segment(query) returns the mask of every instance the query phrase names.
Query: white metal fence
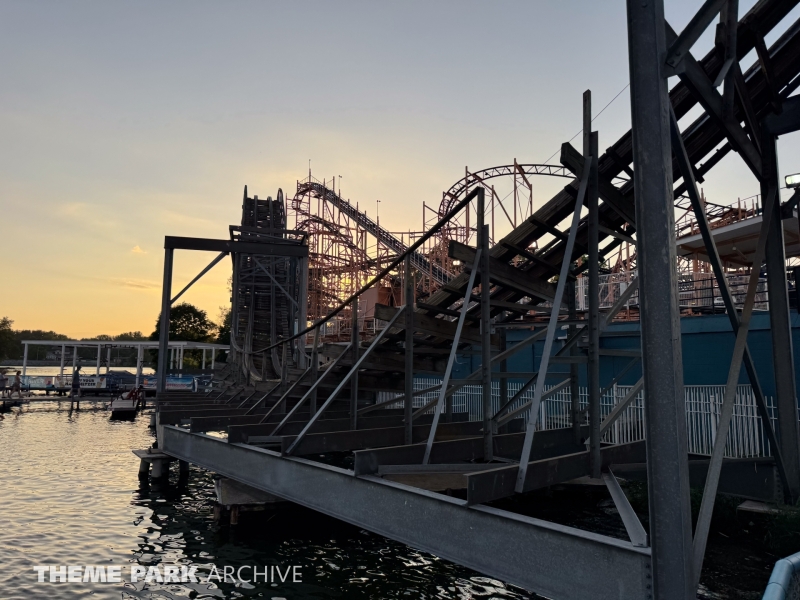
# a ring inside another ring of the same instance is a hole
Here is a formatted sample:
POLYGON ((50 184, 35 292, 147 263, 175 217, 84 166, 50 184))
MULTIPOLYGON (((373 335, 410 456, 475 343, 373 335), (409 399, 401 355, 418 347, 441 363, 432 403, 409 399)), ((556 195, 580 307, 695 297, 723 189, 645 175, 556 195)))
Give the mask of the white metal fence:
MULTIPOLYGON (((682 307, 723 309, 724 304, 715 276, 710 273, 678 273, 678 282, 679 302, 682 307)), ((627 288, 631 281, 637 277, 636 270, 599 275, 599 290, 600 308, 610 308, 627 288)), ((734 304, 738 307, 743 306, 749 281, 749 275, 731 273, 726 275, 734 304)), ((579 311, 588 310, 588 277, 579 277, 576 281, 576 306, 579 311)), ((759 280, 754 308, 756 310, 768 310, 768 297, 767 282, 764 278, 759 280)), ((638 289, 625 304, 626 307, 639 305, 638 289)))
MULTIPOLYGON (((725 386, 685 386, 688 452, 710 456, 715 440, 725 386)), ((751 385, 738 385, 733 417, 724 456, 735 458, 772 455, 757 409, 751 385)), ((606 433, 602 440, 611 443, 626 443, 645 439, 644 395, 641 391, 606 433)), ((546 399, 540 405, 537 430, 570 427, 571 393, 566 387, 546 399)), ((482 388, 478 385, 467 385, 453 395, 453 412, 468 413, 468 420, 482 420, 482 388)), ((615 386, 601 397, 601 419, 605 418, 617 403, 630 392, 631 386, 615 386)), ((438 390, 415 396, 412 406, 419 408, 438 397, 438 390)), ((435 378, 414 378, 414 390, 422 390, 442 382, 435 378)), ((500 386, 498 381, 492 381, 493 414, 500 408, 500 386)), ((520 406, 533 398, 534 391, 531 387, 516 401, 512 408, 520 406)), ((776 428, 776 411, 772 397, 765 398, 772 423, 776 428)), ((588 391, 583 386, 580 390, 581 409, 588 409, 588 391)), ((523 385, 518 382, 508 382, 508 396, 513 396, 523 385)), ((382 401, 403 395, 381 392, 377 401, 382 401)), ((527 421, 529 410, 519 415, 527 421)), ((386 408, 397 408, 403 406, 401 402, 386 408)), ((555 386, 545 385, 545 392, 555 386)))

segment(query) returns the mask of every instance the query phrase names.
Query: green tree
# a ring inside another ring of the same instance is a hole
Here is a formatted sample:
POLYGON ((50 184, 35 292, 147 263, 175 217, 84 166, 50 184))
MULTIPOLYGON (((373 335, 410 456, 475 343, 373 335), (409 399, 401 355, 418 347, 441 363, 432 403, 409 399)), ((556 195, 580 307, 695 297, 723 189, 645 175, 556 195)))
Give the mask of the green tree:
POLYGON ((219 316, 220 322, 218 326, 218 332, 216 341, 217 343, 229 345, 231 337, 232 315, 231 309, 226 307, 221 307, 219 316))
MULTIPOLYGON (((203 342, 212 340, 217 327, 208 317, 206 311, 200 309, 189 303, 181 303, 171 308, 170 317, 169 336, 170 340, 191 341, 203 342)), ((161 316, 159 313, 153 333, 148 337, 152 340, 159 340, 161 316)))
MULTIPOLYGON (((52 340, 61 341, 70 339, 68 336, 51 331, 37 330, 12 330, 13 343, 8 358, 15 360, 22 360, 24 351, 22 340, 52 340)), ((30 344, 28 355, 30 359, 44 358, 47 351, 53 347, 45 346, 38 346, 30 344)))
POLYGON ((9 317, 2 317, 0 320, 0 361, 10 358, 15 346, 15 342, 12 328, 13 322, 9 317))
MULTIPOLYGON (((206 311, 200 309, 189 303, 181 303, 171 308, 170 315, 169 340, 176 341, 212 342, 219 327, 209 319, 206 311)), ((184 365, 188 367, 195 367, 200 366, 201 358, 201 351, 187 351, 184 357, 184 365)), ((149 336, 149 340, 159 340, 160 330, 161 315, 159 314, 153 333, 149 336)), ((158 359, 158 352, 151 349, 150 353, 154 364, 158 359)))
MULTIPOLYGON (((232 317, 232 310, 228 307, 220 307, 218 331, 216 342, 220 344, 230 345, 231 341, 232 317)), ((227 358, 227 354, 222 351, 217 353, 216 361, 221 362, 225 362, 227 358)))
POLYGON ((128 332, 120 333, 112 338, 116 341, 144 341, 148 339, 141 331, 134 331, 128 332))

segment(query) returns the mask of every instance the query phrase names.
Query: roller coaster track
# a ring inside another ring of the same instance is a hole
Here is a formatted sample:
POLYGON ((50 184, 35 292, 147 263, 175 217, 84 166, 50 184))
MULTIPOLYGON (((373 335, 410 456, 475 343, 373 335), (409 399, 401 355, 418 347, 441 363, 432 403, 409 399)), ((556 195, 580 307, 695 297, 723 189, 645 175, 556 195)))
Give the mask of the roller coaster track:
MULTIPOLYGON (((344 214, 355 221, 358 225, 375 237, 379 242, 397 254, 401 254, 407 249, 406 245, 363 213, 333 191, 321 183, 309 181, 298 183, 297 196, 309 194, 329 202, 344 214)), ((430 275, 439 284, 446 284, 453 276, 439 266, 433 264, 419 252, 414 252, 411 256, 411 265, 422 273, 430 275)))
POLYGON ((517 174, 525 176, 530 175, 540 175, 561 177, 574 179, 574 174, 568 169, 561 165, 537 164, 511 164, 487 168, 469 174, 455 183, 444 193, 444 199, 440 208, 440 216, 446 214, 463 194, 473 185, 478 185, 489 179, 517 174))

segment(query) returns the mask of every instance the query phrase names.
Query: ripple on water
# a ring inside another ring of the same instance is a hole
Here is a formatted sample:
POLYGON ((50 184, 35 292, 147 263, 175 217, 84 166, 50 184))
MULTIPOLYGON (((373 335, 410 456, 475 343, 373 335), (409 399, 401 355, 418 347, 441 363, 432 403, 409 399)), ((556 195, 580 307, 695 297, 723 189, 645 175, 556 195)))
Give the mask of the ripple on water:
POLYGON ((261 598, 271 600, 313 598, 484 599, 537 598, 527 593, 448 562, 294 505, 287 505, 262 513, 244 514, 236 531, 213 524, 213 481, 210 475, 192 466, 187 484, 140 486, 133 449, 149 447, 154 440, 144 417, 132 422, 112 422, 101 406, 68 413, 66 403, 52 402, 16 409, 0 422, 0 456, 5 457, 0 476, 3 509, 0 513, 0 599, 47 598, 54 600, 90 597, 98 599, 216 599, 261 598), (264 584, 188 583, 61 584, 37 583, 33 565, 153 565, 162 563, 196 566, 199 574, 210 573, 212 566, 301 565, 303 583, 264 584))

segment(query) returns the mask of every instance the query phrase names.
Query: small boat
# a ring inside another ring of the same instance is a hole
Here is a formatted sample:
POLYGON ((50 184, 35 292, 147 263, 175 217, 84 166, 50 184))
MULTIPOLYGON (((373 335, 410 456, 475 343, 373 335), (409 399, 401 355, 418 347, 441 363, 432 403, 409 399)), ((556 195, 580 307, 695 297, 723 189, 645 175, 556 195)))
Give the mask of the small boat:
POLYGON ((111 415, 111 419, 130 419, 134 418, 141 402, 144 397, 144 390, 141 385, 140 387, 132 390, 126 394, 123 394, 113 400, 110 405, 111 415))

